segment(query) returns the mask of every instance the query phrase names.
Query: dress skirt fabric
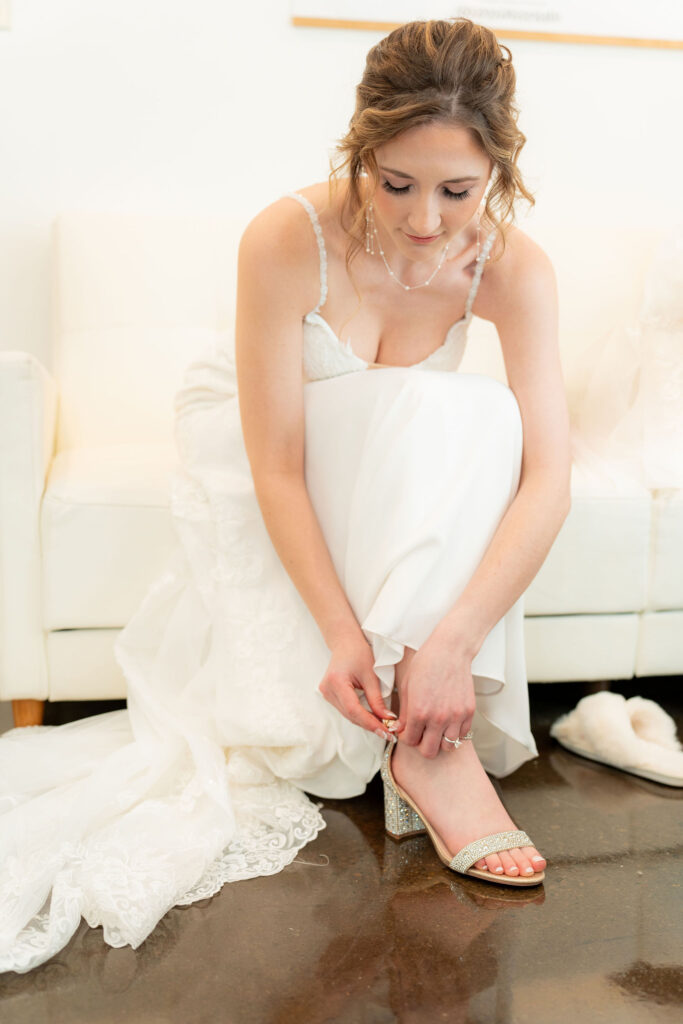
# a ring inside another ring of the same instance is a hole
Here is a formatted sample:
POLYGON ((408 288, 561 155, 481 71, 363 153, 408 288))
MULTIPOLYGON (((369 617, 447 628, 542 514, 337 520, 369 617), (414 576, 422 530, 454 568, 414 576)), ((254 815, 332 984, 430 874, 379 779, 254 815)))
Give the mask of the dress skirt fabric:
MULTIPOLYGON (((163 573, 117 638, 114 653, 128 683, 128 707, 61 726, 14 729, 0 739, 0 970, 28 971, 64 948, 83 917, 111 946, 140 945, 168 909, 208 897, 230 881, 278 872, 326 825, 317 799, 360 795, 379 767, 384 741, 348 722, 317 690, 331 657, 316 623, 275 553, 257 502, 242 436, 234 365, 225 353, 213 351, 189 366, 175 401, 178 464, 171 483, 171 509, 178 542, 163 573)), ((341 583, 373 652, 383 694, 388 698, 405 645, 418 649, 457 598, 480 561, 518 486, 522 451, 521 416, 511 389, 486 376, 391 367, 305 383, 306 483, 341 583)), ((501 778, 538 753, 530 728, 521 600, 493 627, 472 664, 477 705, 473 742, 486 771, 501 778)))

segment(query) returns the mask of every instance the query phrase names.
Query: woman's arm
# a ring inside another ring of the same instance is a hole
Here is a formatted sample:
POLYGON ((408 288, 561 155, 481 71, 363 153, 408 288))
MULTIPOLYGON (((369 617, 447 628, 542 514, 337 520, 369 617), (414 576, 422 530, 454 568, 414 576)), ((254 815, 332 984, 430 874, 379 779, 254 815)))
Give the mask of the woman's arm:
POLYGON ((523 430, 523 452, 521 478, 517 494, 507 509, 479 565, 461 595, 435 630, 455 649, 474 658, 489 631, 525 591, 543 563, 569 511, 571 502, 570 485, 571 462, 568 412, 559 353, 557 288, 553 266, 543 250, 525 236, 522 251, 498 286, 496 325, 501 343, 509 383, 520 408, 523 430))
POLYGON ((476 706, 471 664, 489 631, 519 598, 539 570, 570 508, 570 468, 569 419, 559 356, 556 282, 551 262, 539 247, 525 236, 515 244, 519 258, 497 268, 495 321, 503 350, 509 385, 517 400, 522 417, 523 451, 519 486, 479 564, 452 608, 447 612, 413 658, 404 681, 397 735, 430 759, 452 748, 442 738, 464 736, 471 728, 476 706))
POLYGON ((336 654, 335 667, 344 678, 336 690, 335 705, 358 726, 374 731, 380 723, 361 706, 352 682, 359 674, 370 705, 380 719, 386 715, 373 665, 374 658, 337 575, 306 485, 304 467, 305 426, 302 369, 302 317, 317 303, 319 272, 317 245, 307 216, 298 204, 283 198, 265 209, 248 224, 239 245, 235 351, 241 424, 256 494, 267 530, 280 560, 314 618, 330 651, 336 654))

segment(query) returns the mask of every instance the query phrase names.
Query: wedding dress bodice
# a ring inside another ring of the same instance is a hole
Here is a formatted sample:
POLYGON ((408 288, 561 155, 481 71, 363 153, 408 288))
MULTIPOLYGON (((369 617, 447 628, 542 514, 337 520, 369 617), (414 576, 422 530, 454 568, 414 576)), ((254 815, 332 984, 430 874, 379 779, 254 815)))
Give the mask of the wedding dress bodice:
MULTIPOLYGON (((369 363, 353 351, 349 342, 342 342, 319 312, 327 300, 327 256, 324 238, 317 213, 310 201, 296 191, 285 194, 299 201, 305 208, 311 220, 318 244, 320 264, 320 297, 316 307, 303 317, 303 371, 305 380, 310 381, 328 378, 355 371, 390 365, 369 363)), ((426 358, 410 366, 415 369, 456 371, 464 354, 468 326, 472 316, 472 307, 486 262, 496 233, 494 228, 486 239, 477 260, 475 271, 467 299, 465 314, 449 328, 442 344, 426 358)))

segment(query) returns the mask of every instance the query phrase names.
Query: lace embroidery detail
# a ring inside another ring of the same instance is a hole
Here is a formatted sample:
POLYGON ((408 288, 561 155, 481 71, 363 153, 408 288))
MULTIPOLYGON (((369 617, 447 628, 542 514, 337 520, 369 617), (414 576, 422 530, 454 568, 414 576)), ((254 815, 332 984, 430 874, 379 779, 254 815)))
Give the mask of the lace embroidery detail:
POLYGON ((115 643, 114 652, 128 685, 128 708, 63 726, 14 731, 0 739, 0 803, 2 807, 0 898, 0 971, 26 972, 50 959, 70 941, 83 917, 91 927, 102 926, 107 945, 139 947, 172 906, 187 905, 215 894, 225 883, 279 872, 327 825, 317 804, 293 780, 311 773, 312 747, 325 742, 326 702, 293 682, 305 668, 298 642, 305 607, 277 556, 260 513, 241 436, 233 364, 220 354, 190 365, 175 400, 177 442, 182 464, 171 479, 171 512, 180 543, 115 643))
POLYGON ((466 305, 465 318, 468 323, 471 320, 473 303, 476 296, 479 285, 485 264, 490 257, 490 251, 496 236, 496 230, 492 229, 481 250, 466 305))
POLYGON ((328 327, 314 318, 318 315, 310 312, 304 319, 303 328, 303 372, 308 381, 318 380, 367 369, 368 364, 353 351, 348 341, 344 343, 332 335, 328 327))
POLYGON ((311 312, 318 312, 325 303, 327 296, 327 257, 323 234, 319 221, 316 210, 307 198, 296 192, 291 192, 286 195, 297 200, 306 208, 316 236, 318 245, 320 262, 320 296, 318 304, 311 312))
MULTIPOLYGON (((185 906, 214 895, 227 883, 278 872, 293 861, 300 849, 327 826, 319 811, 321 804, 313 804, 304 793, 277 779, 271 785, 257 788, 255 798, 246 797, 241 805, 237 835, 226 844, 227 828, 205 827, 200 834, 192 826, 181 844, 183 822, 179 817, 174 835, 162 832, 155 843, 148 831, 133 841, 105 832, 85 841, 61 843, 46 864, 39 850, 30 858, 8 857, 3 864, 0 899, 3 909, 3 931, 7 936, 25 916, 32 900, 51 883, 51 895, 17 934, 9 950, 4 940, 0 949, 0 971, 26 972, 50 959, 70 941, 83 917, 91 928, 102 926, 104 942, 113 947, 139 947, 171 906, 185 906), (188 887, 187 880, 194 874, 197 879, 188 887)), ((178 807, 189 818, 197 797, 178 807)))
MULTIPOLYGON (((316 308, 305 315, 303 322, 303 377, 306 382, 326 379, 370 368, 370 364, 354 352, 349 341, 342 342, 319 313, 321 303, 316 308)), ((442 345, 423 360, 405 368, 456 372, 465 352, 467 328, 473 316, 472 309, 485 264, 488 260, 491 248, 496 236, 495 228, 487 238, 480 254, 466 302, 466 311, 463 317, 451 326, 442 345)))

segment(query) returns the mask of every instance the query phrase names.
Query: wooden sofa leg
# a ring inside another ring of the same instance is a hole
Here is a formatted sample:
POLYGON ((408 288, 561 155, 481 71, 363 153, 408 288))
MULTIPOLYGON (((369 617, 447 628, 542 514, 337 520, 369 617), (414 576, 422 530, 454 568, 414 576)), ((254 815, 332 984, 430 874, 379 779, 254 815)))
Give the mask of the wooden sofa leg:
POLYGON ((14 723, 15 727, 19 727, 37 725, 41 725, 43 721, 45 704, 45 700, 25 699, 12 700, 12 704, 14 723))

